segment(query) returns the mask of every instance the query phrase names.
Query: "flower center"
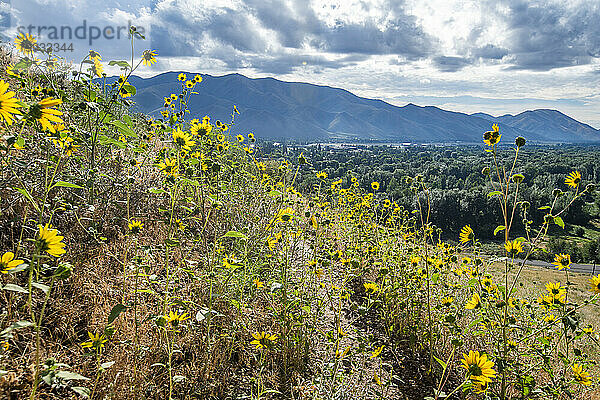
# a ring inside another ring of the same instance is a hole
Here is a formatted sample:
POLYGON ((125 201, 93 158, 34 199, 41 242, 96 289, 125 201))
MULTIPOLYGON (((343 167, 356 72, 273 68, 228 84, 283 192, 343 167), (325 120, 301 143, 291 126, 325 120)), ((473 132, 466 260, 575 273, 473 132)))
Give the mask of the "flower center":
POLYGON ((479 366, 475 364, 471 364, 469 367, 469 372, 471 375, 472 376, 480 376, 482 375, 482 371, 480 367, 479 366))

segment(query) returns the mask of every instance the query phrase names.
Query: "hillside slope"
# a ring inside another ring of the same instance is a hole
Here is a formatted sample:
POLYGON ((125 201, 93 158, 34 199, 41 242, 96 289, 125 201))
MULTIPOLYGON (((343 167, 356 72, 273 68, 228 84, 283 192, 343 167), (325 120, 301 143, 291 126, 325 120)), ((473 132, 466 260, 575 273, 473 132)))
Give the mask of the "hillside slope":
MULTIPOLYGON (((189 106, 192 112, 208 114, 228 121, 233 105, 237 106, 241 113, 237 120, 239 130, 258 132, 262 138, 308 141, 339 140, 370 140, 400 142, 435 143, 480 143, 482 132, 490 128, 490 122, 498 123, 505 139, 511 141, 518 136, 523 136, 534 142, 579 143, 600 141, 600 131, 577 121, 555 110, 543 110, 527 111, 516 116, 508 115, 497 118, 481 113, 471 115, 443 110, 437 107, 410 104, 400 107, 378 100, 363 98, 342 89, 305 83, 285 82, 270 78, 251 79, 239 74, 216 76, 205 75, 200 95, 193 98, 189 106)), ((163 104, 164 93, 178 93, 177 72, 169 72, 149 78, 130 77, 130 81, 137 89, 138 93, 134 99, 139 110, 157 115, 163 104)))

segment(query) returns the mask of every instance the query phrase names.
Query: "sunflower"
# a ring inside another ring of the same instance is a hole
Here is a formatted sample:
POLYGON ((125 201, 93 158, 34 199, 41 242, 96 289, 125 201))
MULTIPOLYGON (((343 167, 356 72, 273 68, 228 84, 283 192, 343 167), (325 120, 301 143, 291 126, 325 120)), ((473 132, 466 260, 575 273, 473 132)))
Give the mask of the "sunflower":
POLYGON ((156 58, 155 58, 157 54, 155 50, 145 50, 142 55, 142 60, 143 64, 147 66, 151 66, 152 64, 156 63, 156 58))
POLYGON ((179 326, 180 323, 190 318, 190 316, 186 313, 180 314, 177 312, 170 311, 169 314, 164 316, 165 322, 169 324, 174 328, 179 326))
POLYGON ((366 291, 374 294, 375 293, 379 290, 379 288, 377 284, 373 282, 368 282, 363 284, 366 291))
POLYGON ((523 252, 522 243, 523 242, 516 240, 512 240, 514 241, 507 241, 504 246, 506 250, 510 255, 514 256, 522 252, 523 252))
POLYGON ((280 222, 284 223, 290 221, 294 215, 294 211, 292 208, 288 207, 280 210, 275 218, 276 222, 280 222))
POLYGON ((177 225, 179 230, 184 231, 185 231, 186 226, 180 219, 176 218, 175 221, 175 222, 177 225))
POLYGON ((544 321, 548 323, 552 323, 556 321, 556 316, 552 314, 549 314, 545 316, 544 321))
POLYGON ((26 34, 20 33, 15 40, 16 47, 18 51, 26 55, 31 55, 36 47, 37 40, 32 36, 30 34, 26 34))
POLYGON ((557 297, 565 295, 566 288, 561 286, 560 282, 550 282, 545 285, 545 286, 547 290, 552 296, 557 297))
POLYGON ((14 257, 15 259, 14 253, 10 252, 6 252, 0 259, 0 272, 4 274, 6 274, 11 270, 24 263, 24 261, 22 260, 15 260, 14 257))
POLYGON ((327 177, 327 173, 323 171, 322 172, 318 172, 316 175, 317 178, 320 179, 326 179, 327 177))
POLYGON ((467 303, 465 307, 467 309, 476 309, 481 307, 481 299, 480 297, 476 292, 472 297, 467 303))
POLYGON ((178 171, 177 160, 173 158, 174 159, 165 158, 164 162, 161 162, 157 164, 158 168, 166 175, 175 177, 178 176, 178 171))
POLYGON ((573 374, 574 376, 574 380, 579 384, 587 386, 591 385, 591 380, 588 372, 583 370, 583 366, 577 363, 575 363, 572 367, 573 374))
POLYGON ((496 373, 492 368, 495 364, 489 360, 486 354, 481 354, 477 351, 474 352, 471 350, 468 355, 463 353, 462 365, 468 372, 469 378, 473 383, 485 385, 491 382, 495 377, 496 373))
POLYGON ((90 332, 88 332, 89 341, 81 343, 82 348, 92 348, 97 351, 103 348, 105 343, 108 341, 104 333, 100 334, 100 333, 93 334, 90 332))
POLYGON ((578 171, 572 171, 565 179, 564 183, 569 186, 575 188, 578 186, 581 181, 581 173, 578 171))
POLYGON ((499 132, 499 128, 497 124, 493 124, 492 129, 491 131, 486 131, 483 136, 483 140, 485 144, 489 146, 493 146, 497 144, 500 141, 501 135, 499 132))
POLYGON ((55 133, 55 129, 53 123, 62 125, 63 121, 59 116, 63 114, 61 111, 51 108, 63 103, 61 99, 55 99, 48 97, 31 105, 29 111, 29 116, 40 123, 43 129, 55 133))
POLYGON ((59 257, 67 252, 64 248, 66 244, 61 241, 65 238, 59 235, 57 230, 51 228, 49 224, 44 225, 46 226, 38 225, 39 231, 39 235, 37 242, 39 247, 41 251, 45 251, 52 256, 59 257))
POLYGON ((42 88, 40 85, 37 85, 31 92, 32 96, 36 97, 39 96, 43 89, 42 88))
POLYGON ((537 300, 538 304, 542 307, 545 308, 549 307, 553 304, 554 300, 553 296, 549 295, 541 295, 537 300))
POLYGON ((181 73, 179 74, 177 79, 182 82, 185 82, 187 79, 187 77, 185 73, 181 73))
POLYGON ((590 278, 589 281, 591 285, 591 290, 596 293, 600 293, 600 275, 590 278))
POLYGON ((194 87, 195 85, 195 81, 189 80, 187 80, 185 84, 186 86, 186 88, 190 89, 194 87))
POLYGON ((96 76, 99 77, 101 77, 103 72, 104 72, 103 67, 99 59, 95 58, 94 60, 93 58, 93 64, 90 68, 91 73, 96 76))
POLYGON ((123 85, 120 87, 118 92, 121 97, 121 98, 125 98, 133 96, 132 95, 132 93, 128 90, 126 86, 130 86, 129 85, 128 81, 126 84, 127 85, 123 85))
POLYGON ((241 143, 245 140, 244 139, 243 135, 239 134, 236 137, 236 139, 239 140, 237 141, 241 143))
POLYGON ((15 92, 11 91, 7 92, 9 84, 0 79, 0 119, 3 119, 7 125, 11 125, 14 120, 13 114, 22 114, 17 108, 22 107, 18 103, 18 99, 14 97, 15 92))
POLYGON ((481 282, 484 287, 488 287, 492 285, 493 282, 492 281, 491 277, 487 276, 483 278, 481 282))
MULTIPOLYGON (((80 146, 75 144, 73 138, 66 136, 66 137, 58 139, 53 140, 53 141, 56 146, 64 151, 64 155, 68 157, 72 155, 80 146)), ((55 130, 57 130, 57 126, 54 126, 55 130)))
POLYGON ((421 258, 417 256, 411 256, 410 261, 412 267, 417 267, 419 263, 421 260, 421 258))
POLYGON ((256 349, 263 348, 271 347, 277 339, 278 335, 267 333, 263 331, 261 332, 256 332, 251 335, 255 339, 249 343, 256 346, 256 349))
POLYGON ((134 234, 139 234, 142 229, 144 225, 141 221, 135 220, 132 219, 128 224, 128 228, 131 233, 134 234))
POLYGON ((264 287, 264 283, 258 279, 254 279, 253 282, 253 283, 256 287, 257 288, 262 288, 264 287))
POLYGON ((176 145, 186 150, 191 150, 191 147, 197 143, 192 139, 192 136, 188 133, 183 131, 182 132, 180 128, 176 128, 178 129, 173 130, 172 135, 174 141, 176 145))
POLYGON ((566 268, 569 268, 571 264, 571 259, 569 254, 564 254, 560 253, 562 254, 556 254, 554 260, 552 264, 556 266, 559 270, 562 270, 566 268))
POLYGON ((102 60, 101 54, 93 50, 90 50, 89 53, 88 57, 92 60, 102 60))
POLYGON ((371 188, 375 191, 379 190, 380 186, 379 182, 375 182, 377 181, 371 183, 371 188))
POLYGON ((454 297, 450 296, 443 298, 441 304, 446 307, 450 307, 454 301, 454 297))
POLYGON ((202 76, 198 74, 196 74, 193 79, 196 83, 198 83, 202 82, 202 76))
POLYGON ((459 239, 461 243, 466 243, 470 241, 474 240, 474 232, 470 225, 467 225, 462 228, 460 233, 459 235, 459 239))

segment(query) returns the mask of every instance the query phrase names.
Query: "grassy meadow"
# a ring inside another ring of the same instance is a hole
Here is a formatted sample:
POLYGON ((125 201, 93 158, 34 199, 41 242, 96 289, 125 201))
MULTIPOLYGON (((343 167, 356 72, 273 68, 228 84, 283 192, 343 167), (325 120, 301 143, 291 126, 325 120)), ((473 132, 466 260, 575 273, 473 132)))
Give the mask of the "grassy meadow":
MULTIPOLYGON (((546 244, 549 230, 557 234, 568 222, 568 208, 596 189, 578 169, 564 174, 548 203, 534 203, 520 198, 521 170, 525 138, 500 148, 502 137, 496 124, 481 135, 487 158, 477 166, 492 190, 482 195, 496 200, 497 218, 491 233, 501 241, 501 257, 490 257, 483 249, 479 225, 461 223, 452 245, 443 241, 444 226, 433 226, 431 188, 421 174, 406 177, 401 184, 414 197, 414 208, 396 203, 374 179, 365 186, 355 172, 332 178, 305 153, 274 157, 260 147, 260 132, 241 132, 236 129, 237 107, 226 122, 188 112, 190 98, 202 95, 202 75, 179 74, 180 92, 165 94, 160 119, 133 112, 136 90, 128 79, 161 56, 150 50, 123 56, 131 61, 110 61, 93 51, 77 66, 69 66, 38 48, 33 37, 22 35, 0 53, 0 397, 10 399, 524 399, 598 399, 598 303, 600 278, 569 273, 570 255, 562 251, 553 256, 557 269, 522 268, 513 258, 528 258, 546 244), (106 84, 104 66, 119 66, 122 76, 113 84, 106 84)), ((132 42, 139 48, 143 38, 132 29, 132 42)))

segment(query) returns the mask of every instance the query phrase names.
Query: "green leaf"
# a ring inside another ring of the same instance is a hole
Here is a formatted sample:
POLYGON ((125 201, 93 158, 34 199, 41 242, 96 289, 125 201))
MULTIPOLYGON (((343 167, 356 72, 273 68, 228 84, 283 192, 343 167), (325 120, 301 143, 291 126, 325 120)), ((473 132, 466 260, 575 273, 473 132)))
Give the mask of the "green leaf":
POLYGON ((126 144, 122 142, 109 137, 105 135, 100 135, 98 138, 98 142, 103 145, 106 145, 111 144, 116 146, 122 149, 126 148, 127 146, 126 144))
POLYGON ((555 224, 559 226, 563 229, 565 228, 565 224, 562 218, 558 216, 557 215, 554 219, 555 224))
POLYGON ((550 209, 551 207, 546 205, 546 206, 539 207, 538 210, 550 209))
POLYGON ((108 123, 114 126, 118 129, 118 131, 127 136, 132 137, 137 137, 137 134, 126 124, 119 120, 115 120, 108 123))
POLYGON ((34 207, 39 213, 40 211, 40 210, 36 202, 26 189, 22 188, 14 187, 15 191, 16 190, 24 196, 34 207))
POLYGON ((272 197, 277 197, 282 195, 282 192, 281 192, 277 190, 272 190, 267 194, 272 197))
POLYGON ((169 193, 166 190, 157 188, 150 188, 147 190, 151 193, 156 194, 164 194, 169 193))
POLYGON ((85 90, 84 92, 87 96, 90 101, 95 101, 96 97, 97 99, 97 95, 96 91, 92 90, 85 90))
POLYGON ((8 271, 9 274, 13 274, 26 270, 29 266, 29 264, 25 263, 22 264, 8 271))
POLYGON ((491 197, 497 195, 502 195, 502 192, 500 191, 493 191, 487 194, 489 195, 486 196, 491 197))
POLYGON ((33 60, 31 60, 28 58, 21 58, 14 66, 13 68, 18 70, 22 70, 27 69, 31 66, 33 65, 33 60))
POLYGON ((1 289, 11 291, 22 293, 28 293, 28 290, 18 285, 14 284, 7 284, 1 289))
POLYGON ((135 95, 136 93, 137 92, 135 87, 129 84, 124 84, 122 87, 122 89, 126 89, 125 90, 132 95, 135 95))
POLYGON ((79 395, 85 398, 89 398, 89 397, 91 393, 90 389, 83 387, 71 387, 72 390, 79 395))
POLYGON ((33 282, 32 281, 31 286, 43 291, 46 294, 48 294, 50 287, 46 285, 37 282, 33 282))
POLYGON ((498 232, 505 230, 507 228, 503 225, 499 225, 501 226, 497 226, 494 231, 494 236, 496 236, 498 232))
POLYGON ((62 379, 69 380, 88 380, 91 378, 88 378, 79 374, 73 372, 67 371, 61 371, 63 370, 56 372, 56 376, 62 379))
POLYGON ((51 188, 58 187, 66 187, 73 188, 82 189, 84 188, 80 186, 75 184, 63 181, 59 181, 55 183, 51 188))
POLYGON ((103 369, 107 369, 111 367, 111 366, 115 364, 115 361, 109 361, 111 362, 106 362, 101 364, 100 367, 103 369))
POLYGON ((118 304, 117 304, 112 308, 108 318, 108 325, 111 325, 118 317, 121 313, 127 309, 127 307, 120 303, 118 304))
POLYGON ((443 361, 435 356, 432 357, 441 365, 441 367, 445 370, 447 368, 447 364, 443 361))
POLYGON ((235 231, 229 231, 224 235, 221 237, 228 237, 245 239, 245 240, 249 238, 245 235, 239 232, 235 231))
POLYGON ((3 336, 15 330, 29 327, 35 325, 31 322, 22 320, 23 321, 19 321, 15 322, 1 332, 0 331, 0 336, 3 336))
POLYGON ((127 61, 117 61, 113 60, 109 62, 109 66, 112 66, 116 65, 122 67, 120 68, 125 68, 132 69, 127 61))
POLYGON ((179 245, 181 243, 178 240, 174 239, 166 239, 165 242, 166 245, 170 247, 175 247, 179 245))

